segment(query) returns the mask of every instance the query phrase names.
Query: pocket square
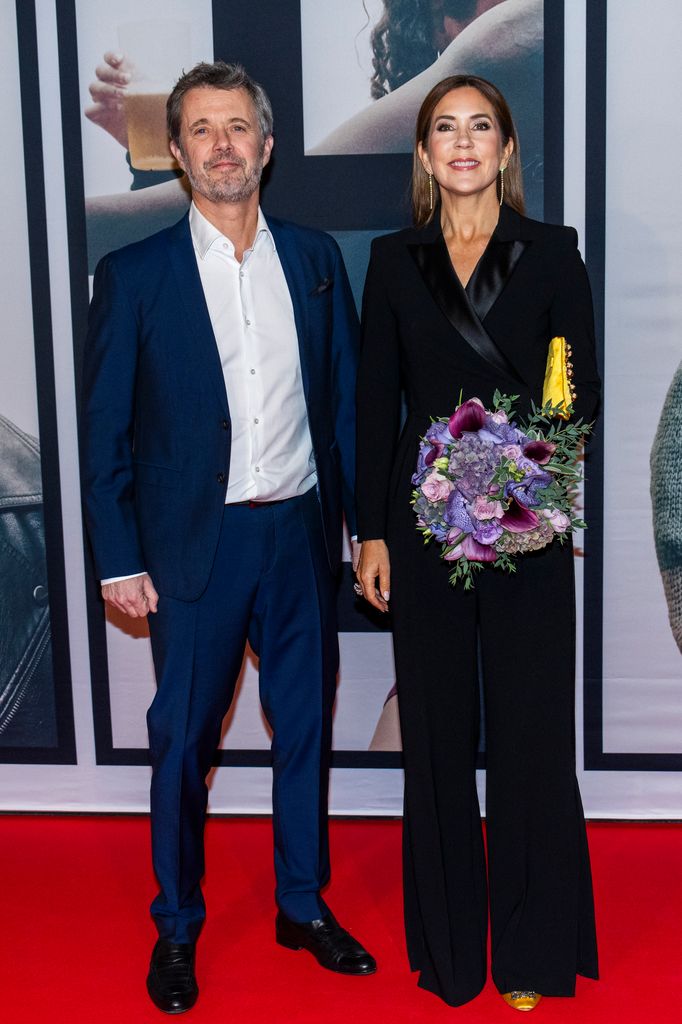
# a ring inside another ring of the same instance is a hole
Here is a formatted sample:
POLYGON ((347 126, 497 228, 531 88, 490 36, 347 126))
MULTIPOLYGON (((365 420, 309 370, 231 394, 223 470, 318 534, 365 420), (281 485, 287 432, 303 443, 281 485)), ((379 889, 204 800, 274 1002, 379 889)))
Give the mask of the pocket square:
POLYGON ((325 277, 320 282, 310 293, 310 296, 314 296, 322 294, 326 291, 331 287, 333 282, 331 278, 325 277))

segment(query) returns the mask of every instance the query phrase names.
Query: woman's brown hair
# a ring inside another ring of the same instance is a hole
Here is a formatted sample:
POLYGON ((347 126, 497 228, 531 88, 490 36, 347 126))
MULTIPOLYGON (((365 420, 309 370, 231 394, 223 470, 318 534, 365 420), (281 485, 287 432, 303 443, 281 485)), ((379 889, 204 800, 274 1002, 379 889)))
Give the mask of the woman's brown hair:
MULTIPOLYGON (((513 150, 504 173, 504 203, 521 214, 525 212, 519 142, 509 107, 502 93, 488 80, 472 75, 456 75, 444 79, 431 89, 422 104, 417 117, 412 180, 412 207, 414 224, 418 227, 423 226, 431 221, 439 196, 439 185, 433 179, 433 209, 430 204, 429 176, 423 167, 418 151, 419 142, 428 151, 428 140, 434 111, 441 99, 451 91, 466 87, 474 88, 486 98, 491 105, 505 145, 509 140, 513 140, 513 150)), ((499 196, 499 176, 497 186, 499 196)))

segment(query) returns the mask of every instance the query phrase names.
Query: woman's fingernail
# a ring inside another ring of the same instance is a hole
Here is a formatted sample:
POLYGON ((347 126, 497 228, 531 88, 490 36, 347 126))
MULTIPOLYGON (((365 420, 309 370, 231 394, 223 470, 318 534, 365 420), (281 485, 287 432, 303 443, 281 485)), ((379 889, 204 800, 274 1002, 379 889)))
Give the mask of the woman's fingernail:
POLYGON ((389 601, 390 596, 390 592, 388 591, 384 591, 383 593, 383 597, 385 601, 389 601))

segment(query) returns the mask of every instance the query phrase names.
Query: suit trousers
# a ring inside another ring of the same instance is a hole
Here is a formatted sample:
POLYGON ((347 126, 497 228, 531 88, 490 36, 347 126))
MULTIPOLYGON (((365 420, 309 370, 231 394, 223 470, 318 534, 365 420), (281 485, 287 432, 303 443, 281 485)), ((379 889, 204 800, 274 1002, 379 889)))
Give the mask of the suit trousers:
POLYGON ((206 590, 196 602, 185 602, 161 595, 157 614, 149 619, 158 690, 147 715, 152 765, 151 806, 153 865, 161 889, 150 907, 161 937, 180 943, 196 941, 206 913, 200 883, 204 870, 203 833, 208 794, 206 780, 220 739, 223 719, 233 699, 247 639, 259 659, 259 692, 263 710, 272 729, 273 817, 277 905, 293 920, 307 921, 324 913, 318 891, 328 882, 327 796, 332 711, 338 662, 334 579, 327 558, 316 488, 300 497, 261 507, 226 505, 216 555, 206 590))
POLYGON ((532 989, 547 995, 573 995, 576 974, 597 977, 597 958, 590 870, 582 808, 575 773, 574 700, 574 645, 575 625, 572 547, 559 545, 522 557, 513 576, 487 566, 478 576, 472 592, 452 587, 436 546, 427 548, 408 517, 391 539, 394 640, 405 766, 404 872, 406 928, 411 967, 421 972, 420 984, 455 1006, 472 999, 485 984, 489 887, 493 980, 500 991, 532 989), (479 659, 484 693, 486 754, 487 871, 475 777, 479 729, 479 659))

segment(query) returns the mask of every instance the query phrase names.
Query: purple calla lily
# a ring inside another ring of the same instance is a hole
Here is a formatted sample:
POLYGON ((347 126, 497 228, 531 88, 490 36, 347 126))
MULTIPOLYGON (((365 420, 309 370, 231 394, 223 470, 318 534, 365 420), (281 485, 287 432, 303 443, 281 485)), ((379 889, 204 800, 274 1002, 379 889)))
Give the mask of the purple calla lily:
POLYGON ((524 447, 523 452, 524 456, 541 465, 547 464, 556 450, 556 445, 546 441, 535 440, 530 442, 524 447))
POLYGON ((487 562, 493 562, 497 560, 498 555, 493 547, 480 544, 476 541, 472 535, 466 535, 463 540, 461 546, 466 557, 472 561, 487 562))
POLYGON ((500 520, 502 527, 506 530, 513 533, 521 533, 529 531, 538 526, 539 519, 536 513, 520 505, 516 500, 512 500, 509 507, 500 520))
POLYGON ((448 429, 453 438, 460 438, 464 432, 473 432, 477 431, 484 425, 486 418, 486 412, 483 406, 478 399, 470 399, 462 404, 454 413, 450 418, 448 422, 448 429))

